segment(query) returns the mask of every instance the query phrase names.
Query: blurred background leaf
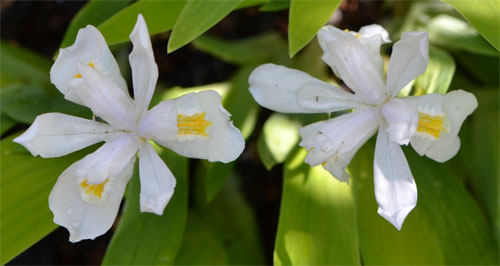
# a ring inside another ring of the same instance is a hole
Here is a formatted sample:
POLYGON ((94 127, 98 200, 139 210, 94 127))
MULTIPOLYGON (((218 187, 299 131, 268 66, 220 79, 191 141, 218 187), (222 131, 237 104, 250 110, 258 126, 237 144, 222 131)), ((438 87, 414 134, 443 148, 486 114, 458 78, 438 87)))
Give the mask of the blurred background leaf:
POLYGON ((185 224, 187 219, 188 203, 188 186, 187 182, 188 174, 188 166, 187 159, 158 147, 157 148, 161 149, 160 155, 175 177, 177 182, 174 194, 164 211, 163 215, 159 216, 151 213, 144 213, 140 212, 139 196, 140 192, 140 185, 138 171, 138 167, 135 168, 135 173, 128 185, 126 198, 125 207, 118 226, 109 245, 102 264, 107 265, 152 265, 156 264, 167 265, 173 265, 183 237, 185 224))
POLYGON ((443 50, 433 46, 429 46, 429 62, 426 70, 424 74, 420 75, 415 81, 415 95, 420 95, 432 93, 438 93, 445 94, 448 90, 454 75, 456 66, 453 57, 443 50))

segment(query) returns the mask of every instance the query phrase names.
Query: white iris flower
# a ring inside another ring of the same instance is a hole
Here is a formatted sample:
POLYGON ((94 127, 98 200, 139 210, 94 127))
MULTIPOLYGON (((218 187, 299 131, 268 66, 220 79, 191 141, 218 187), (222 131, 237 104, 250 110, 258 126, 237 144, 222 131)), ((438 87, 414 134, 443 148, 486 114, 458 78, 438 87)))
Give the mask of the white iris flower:
POLYGON ((134 99, 129 96, 128 90, 117 64, 100 32, 90 25, 80 30, 73 46, 62 49, 50 72, 52 82, 67 100, 89 107, 95 115, 105 120, 108 124, 58 113, 49 113, 38 116, 28 130, 13 141, 24 145, 32 154, 47 158, 62 156, 99 142, 106 142, 99 149, 73 164, 61 174, 49 197, 49 206, 54 215, 54 222, 67 228, 70 233, 70 241, 75 242, 84 239, 92 239, 105 233, 111 226, 117 214, 127 183, 132 175, 136 154, 140 152, 139 167, 141 188, 140 197, 141 212, 150 212, 161 215, 173 194, 176 183, 174 176, 150 144, 151 139, 183 156, 227 163, 236 159, 244 148, 244 140, 239 130, 233 126, 228 112, 222 107, 220 95, 214 91, 191 93, 175 99, 162 102, 148 110, 158 77, 158 70, 154 57, 147 27, 144 18, 140 14, 130 37, 134 47, 129 57, 132 72, 134 99))
POLYGON ((356 152, 366 141, 378 131, 374 163, 374 173, 375 193, 379 208, 378 213, 399 229, 410 211, 415 207, 417 200, 417 190, 412 174, 400 145, 410 143, 417 152, 439 162, 447 161, 458 152, 461 143, 457 135, 465 118, 473 112, 477 106, 477 101, 473 94, 460 90, 451 92, 445 95, 435 93, 422 96, 402 98, 395 97, 401 89, 418 76, 425 72, 428 62, 428 34, 424 32, 406 32, 393 48, 388 68, 387 79, 385 79, 380 51, 381 44, 390 42, 387 31, 379 25, 372 25, 361 28, 359 33, 340 30, 331 26, 323 27, 318 34, 318 39, 324 54, 322 58, 353 92, 349 92, 321 81, 299 71, 267 63, 255 69, 249 79, 250 91, 257 102, 266 108, 285 113, 326 113, 355 109, 353 111, 328 120, 310 124, 299 130, 302 140, 300 144, 309 152, 305 161, 312 166, 321 165, 339 180, 348 182, 349 175, 345 170, 356 152))

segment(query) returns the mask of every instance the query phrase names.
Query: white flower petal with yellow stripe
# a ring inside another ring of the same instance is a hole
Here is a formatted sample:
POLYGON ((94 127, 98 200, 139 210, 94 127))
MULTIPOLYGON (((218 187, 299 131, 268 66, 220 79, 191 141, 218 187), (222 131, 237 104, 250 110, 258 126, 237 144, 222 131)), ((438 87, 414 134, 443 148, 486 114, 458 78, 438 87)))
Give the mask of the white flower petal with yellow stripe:
POLYGON ((26 132, 13 141, 24 145, 34 156, 51 157, 62 156, 99 142, 105 142, 100 148, 72 165, 61 174, 49 197, 49 206, 54 215, 54 222, 68 229, 71 242, 94 238, 105 233, 113 224, 127 183, 131 177, 136 156, 139 150, 140 200, 141 211, 161 215, 173 195, 176 183, 176 179, 148 141, 153 140, 187 157, 200 158, 227 163, 236 159, 244 149, 244 141, 240 131, 230 122, 230 114, 221 106, 221 97, 213 90, 182 96, 176 99, 162 102, 150 110, 149 106, 158 77, 158 70, 154 57, 147 27, 143 17, 139 14, 137 22, 130 36, 134 47, 129 57, 131 66, 135 98, 131 98, 116 63, 99 31, 91 26, 80 30, 74 45, 61 50, 51 70, 51 81, 69 100, 86 106, 106 123, 55 113, 40 115, 26 132))
POLYGON ((383 70, 383 63, 380 53, 380 45, 390 42, 388 32, 379 25, 370 25, 361 28, 359 32, 345 31, 329 26, 324 27, 317 33, 318 41, 324 53, 322 58, 353 92, 348 92, 313 78, 303 72, 269 64, 262 65, 254 70, 249 79, 250 91, 258 103, 265 107, 276 111, 290 113, 309 113, 332 112, 352 109, 352 112, 324 121, 305 126, 299 131, 302 138, 301 144, 308 152, 305 162, 312 166, 321 165, 340 181, 348 182, 350 176, 345 170, 356 152, 378 129, 378 133, 374 163, 375 194, 379 207, 379 214, 389 221, 399 230, 408 214, 417 204, 417 190, 409 166, 399 145, 411 145, 421 155, 425 155, 439 162, 445 162, 456 154, 461 144, 457 135, 464 120, 477 106, 477 101, 472 94, 459 90, 444 95, 434 94, 416 97, 400 98, 395 97, 402 88, 424 72, 428 63, 428 34, 424 32, 405 32, 399 41, 394 44, 389 64, 386 81, 383 70))

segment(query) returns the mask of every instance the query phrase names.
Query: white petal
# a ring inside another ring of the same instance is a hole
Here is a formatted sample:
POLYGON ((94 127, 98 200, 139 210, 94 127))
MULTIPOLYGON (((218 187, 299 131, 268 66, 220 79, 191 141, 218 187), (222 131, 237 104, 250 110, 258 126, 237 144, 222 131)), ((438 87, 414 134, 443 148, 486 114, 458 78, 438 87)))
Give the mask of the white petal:
POLYGON ((60 50, 58 57, 55 62, 50 71, 51 81, 61 93, 65 94, 65 98, 79 104, 84 103, 73 93, 67 83, 74 79, 80 73, 76 63, 91 65, 100 72, 116 86, 124 92, 128 92, 125 80, 122 77, 117 63, 109 49, 104 38, 98 30, 93 25, 91 25, 79 30, 75 43, 71 46, 60 50))
POLYGON ((410 101, 416 104, 420 115, 425 115, 434 119, 442 124, 442 130, 435 135, 426 133, 425 125, 420 117, 417 133, 412 138, 410 143, 415 150, 421 155, 425 155, 430 158, 439 162, 444 162, 455 156, 460 147, 460 141, 458 134, 464 120, 469 115, 476 109, 478 104, 474 95, 470 93, 460 90, 452 91, 445 95, 435 93, 426 95, 406 98, 405 100, 410 101))
POLYGON ((417 189, 410 169, 408 163, 400 146, 390 140, 385 130, 381 127, 378 133, 375 152, 374 165, 374 182, 376 199, 379 206, 378 213, 400 230, 405 219, 411 210, 416 206, 417 200, 417 189))
POLYGON ((76 162, 63 172, 57 181, 50 194, 49 199, 49 207, 54 215, 54 222, 66 228, 70 232, 70 242, 77 242, 84 239, 93 239, 103 234, 110 229, 116 217, 125 189, 127 183, 131 177, 135 158, 127 162, 127 165, 121 172, 109 177, 109 179, 102 187, 102 191, 101 198, 85 191, 85 187, 78 180, 76 173, 78 165, 81 161, 76 162))
POLYGON ((391 140, 399 144, 404 145, 408 145, 412 136, 414 135, 417 129, 418 121, 418 111, 416 105, 412 103, 396 98, 390 98, 392 99, 382 107, 381 111, 385 119, 388 126, 387 131, 391 140))
POLYGON ((339 180, 343 179, 338 173, 343 171, 350 161, 349 155, 357 150, 362 144, 374 134, 378 126, 381 122, 380 115, 377 108, 365 108, 325 121, 318 122, 304 127, 299 130, 302 139, 300 146, 305 147, 309 152, 306 158, 305 162, 313 166, 325 163, 330 159, 329 170, 339 167, 343 169, 334 170, 330 171, 336 173, 339 180))
POLYGON ((82 64, 78 64, 78 65, 82 78, 73 80, 68 84, 72 89, 73 93, 77 95, 83 102, 85 106, 89 107, 93 113, 102 118, 113 126, 121 129, 134 130, 136 126, 137 119, 135 113, 134 106, 132 100, 127 93, 125 93, 111 82, 108 78, 90 66, 82 64))
POLYGON ((139 122, 138 131, 139 135, 147 139, 154 139, 158 141, 165 141, 178 133, 177 122, 177 112, 175 104, 173 101, 169 100, 170 101, 163 101, 150 110, 145 112, 142 116, 139 122))
POLYGON ((155 62, 147 25, 142 15, 139 13, 136 24, 130 36, 130 38, 134 47, 133 50, 129 56, 129 59, 132 71, 132 76, 134 92, 134 97, 136 104, 137 112, 141 113, 147 110, 155 88, 158 77, 158 68, 155 62))
POLYGON ((379 71, 379 67, 374 65, 369 52, 357 38, 351 34, 335 28, 331 26, 324 26, 318 33, 318 40, 324 52, 322 59, 335 71, 348 87, 354 91, 359 98, 368 103, 378 104, 383 102, 387 98, 387 94, 384 82, 379 71))
POLYGON ((76 170, 76 174, 79 179, 79 182, 83 182, 83 180, 87 180, 88 184, 99 184, 105 181, 110 176, 114 175, 122 171, 127 165, 130 160, 134 158, 139 148, 136 140, 134 136, 130 134, 124 134, 114 140, 106 143, 94 152, 86 156, 80 161, 76 170))
POLYGON ((207 159, 212 162, 217 161, 226 163, 235 160, 242 153, 245 143, 240 131, 235 127, 230 119, 230 114, 221 106, 221 96, 216 92, 212 90, 208 90, 200 92, 187 94, 172 100, 175 104, 176 108, 179 129, 178 134, 166 140, 152 139, 164 146, 183 156, 192 158, 207 159), (198 119, 190 124, 187 119, 198 119))
POLYGON ((405 32, 399 41, 394 44, 388 68, 387 81, 387 90, 394 96, 398 94, 400 90, 417 77, 425 72, 429 60, 428 51, 428 32, 405 32))
POLYGON ((360 29, 358 39, 366 49, 372 61, 382 80, 385 80, 384 67, 384 63, 382 58, 380 54, 380 46, 383 44, 392 42, 390 41, 388 32, 381 26, 376 24, 365 26, 360 29))
POLYGON ((261 105, 269 109, 284 113, 313 113, 332 112, 355 108, 362 105, 354 94, 348 92, 319 80, 312 77, 304 72, 272 64, 264 64, 255 69, 249 77, 250 91, 256 101, 261 105))
POLYGON ((34 156, 39 155, 44 158, 49 158, 62 156, 81 149, 101 141, 107 141, 113 138, 118 134, 117 130, 106 124, 59 113, 47 113, 38 116, 27 131, 13 140, 27 148, 34 156))
POLYGON ((172 197, 176 183, 175 178, 171 172, 149 143, 145 143, 141 146, 140 153, 139 166, 141 187, 140 196, 140 206, 141 212, 151 212, 158 215, 162 215, 165 207, 172 197))

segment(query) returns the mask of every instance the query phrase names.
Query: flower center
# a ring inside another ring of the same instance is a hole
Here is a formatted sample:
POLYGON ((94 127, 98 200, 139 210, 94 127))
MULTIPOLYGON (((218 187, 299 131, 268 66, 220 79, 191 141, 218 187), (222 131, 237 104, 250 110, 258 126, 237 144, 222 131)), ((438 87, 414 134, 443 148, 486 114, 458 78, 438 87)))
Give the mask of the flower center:
MULTIPOLYGON (((91 60, 88 64, 89 66, 95 69, 95 66, 91 60)), ((78 74, 73 77, 75 78, 82 78, 81 74, 79 72, 78 74)))
POLYGON ((212 123, 209 121, 205 120, 205 112, 200 113, 196 114, 189 116, 190 115, 177 114, 178 135, 190 135, 207 136, 206 130, 212 123))
POLYGON ((417 132, 422 133, 428 134, 429 135, 436 139, 439 139, 442 131, 447 132, 446 128, 444 126, 444 116, 434 116, 427 114, 419 112, 419 119, 418 123, 417 132))
POLYGON ((99 184, 94 185, 90 184, 87 183, 87 179, 86 179, 79 185, 83 188, 83 192, 88 195, 90 196, 92 195, 101 199, 104 188, 104 186, 109 180, 109 178, 103 182, 99 184))

